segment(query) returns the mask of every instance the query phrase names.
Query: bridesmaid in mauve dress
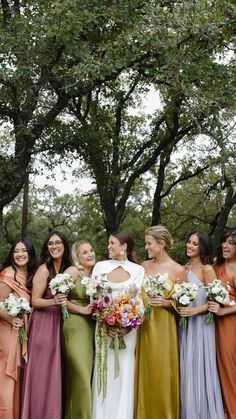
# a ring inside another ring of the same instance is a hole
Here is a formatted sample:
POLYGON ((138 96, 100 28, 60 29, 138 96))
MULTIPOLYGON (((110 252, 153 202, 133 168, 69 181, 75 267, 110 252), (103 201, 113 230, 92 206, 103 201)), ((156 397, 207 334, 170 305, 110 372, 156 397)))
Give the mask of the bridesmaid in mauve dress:
MULTIPOLYGON (((26 334, 27 330, 27 315, 22 320, 8 315, 5 311, 0 309, 0 419, 18 419, 20 414, 20 392, 21 370, 22 362, 27 360, 27 346, 25 341, 21 346, 18 340, 18 331, 19 327, 23 326, 26 334)), ((31 276, 36 264, 35 251, 33 245, 29 240, 23 239, 15 242, 12 247, 8 255, 3 263, 3 268, 0 273, 0 300, 3 301, 12 293, 17 297, 23 297, 30 301, 30 282, 31 276)))
POLYGON ((179 310, 181 315, 188 318, 186 326, 179 326, 180 373, 181 395, 181 419, 223 419, 223 407, 216 360, 215 333, 215 326, 214 321, 208 325, 203 318, 208 310, 208 305, 206 297, 205 286, 216 278, 214 270, 212 266, 211 247, 210 240, 207 234, 203 232, 194 232, 189 235, 186 244, 186 254, 190 261, 186 266, 187 272, 188 282, 198 286, 197 296, 190 307, 180 308, 179 310))
POLYGON ((40 264, 33 278, 32 303, 34 310, 31 318, 28 343, 29 361, 25 370, 23 388, 23 394, 22 419, 61 419, 61 402, 62 398, 61 383, 61 362, 60 339, 60 305, 66 302, 66 296, 63 294, 58 294, 53 297, 48 286, 49 281, 58 273, 63 271, 70 266, 69 250, 69 246, 63 234, 57 231, 52 231, 47 237, 43 245, 40 264))
POLYGON ((138 331, 136 353, 135 408, 135 419, 179 419, 180 410, 179 387, 179 365, 177 332, 175 311, 172 305, 171 295, 173 294, 173 289, 175 281, 186 281, 186 275, 184 267, 180 265, 170 258, 168 251, 172 246, 173 240, 168 230, 163 226, 158 225, 148 228, 145 232, 145 247, 148 252, 148 256, 150 260, 143 262, 146 275, 154 276, 158 273, 162 274, 167 273, 169 280, 169 290, 166 290, 163 297, 159 296, 149 299, 149 303, 153 306, 150 319, 145 320, 138 331))
POLYGON ((73 244, 71 253, 73 265, 65 271, 70 274, 73 279, 75 286, 70 292, 68 296, 67 306, 70 313, 70 317, 64 320, 62 330, 62 338, 63 356, 65 375, 63 382, 63 386, 65 389, 65 408, 64 419, 92 419, 91 392, 91 382, 94 352, 94 337, 95 321, 90 318, 91 310, 92 306, 89 302, 89 297, 86 295, 85 288, 81 283, 82 276, 90 277, 95 261, 95 253, 89 242, 80 240, 73 244))
MULTIPOLYGON (((216 335, 217 357, 218 366, 223 398, 225 414, 224 419, 236 419, 236 304, 228 306, 220 307, 218 303, 209 302, 209 309, 216 314, 216 335)), ((236 229, 227 229, 224 233, 221 242, 217 259, 217 263, 214 268, 215 268, 216 276, 229 291, 230 298, 232 302, 236 302, 236 229)))

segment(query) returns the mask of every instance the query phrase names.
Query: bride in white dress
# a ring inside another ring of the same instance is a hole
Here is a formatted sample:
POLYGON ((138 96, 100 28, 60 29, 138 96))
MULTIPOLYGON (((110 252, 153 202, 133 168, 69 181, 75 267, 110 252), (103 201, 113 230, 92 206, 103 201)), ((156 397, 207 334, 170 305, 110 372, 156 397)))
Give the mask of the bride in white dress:
MULTIPOLYGON (((96 373, 96 355, 95 358, 94 375, 92 388, 93 398, 93 419, 133 419, 134 411, 134 375, 135 357, 136 335, 136 330, 131 330, 129 333, 125 334, 124 339, 126 345, 126 349, 119 350, 119 360, 120 370, 118 378, 114 378, 114 350, 109 348, 110 340, 110 336, 108 339, 107 375, 107 387, 106 396, 104 400, 102 394, 98 394, 96 373)), ((127 232, 117 232, 109 237, 108 245, 108 249, 110 260, 99 262, 95 265, 93 272, 93 276, 101 274, 107 274, 107 278, 112 289, 112 295, 114 296, 129 289, 130 285, 135 284, 141 291, 141 286, 144 275, 144 268, 137 263, 133 252, 134 243, 132 238, 127 232)))

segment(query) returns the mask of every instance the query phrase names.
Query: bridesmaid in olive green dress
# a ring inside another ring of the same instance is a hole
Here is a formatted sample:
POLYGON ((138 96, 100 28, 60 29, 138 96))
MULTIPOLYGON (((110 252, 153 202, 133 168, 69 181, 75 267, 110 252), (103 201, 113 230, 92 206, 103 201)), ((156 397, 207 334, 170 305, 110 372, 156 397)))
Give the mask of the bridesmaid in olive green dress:
POLYGON ((65 390, 63 397, 65 398, 64 419, 92 419, 91 394, 91 381, 94 351, 94 332, 95 322, 90 318, 91 310, 91 305, 88 298, 85 293, 85 289, 81 282, 82 276, 90 276, 95 262, 95 254, 89 242, 85 241, 78 241, 72 245, 72 258, 74 266, 69 267, 66 271, 70 274, 74 281, 75 288, 71 290, 68 296, 67 306, 71 316, 63 322, 62 331, 63 360, 65 372, 65 376, 63 386, 65 390))

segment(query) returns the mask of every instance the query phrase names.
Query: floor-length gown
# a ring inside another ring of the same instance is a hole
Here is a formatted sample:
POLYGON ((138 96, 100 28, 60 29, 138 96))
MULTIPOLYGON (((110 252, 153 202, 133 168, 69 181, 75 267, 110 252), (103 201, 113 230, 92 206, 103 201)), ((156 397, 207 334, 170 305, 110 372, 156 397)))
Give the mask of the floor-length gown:
MULTIPOLYGON (((179 419, 179 371, 178 348, 176 320, 175 313, 162 307, 153 307, 150 319, 145 320, 138 331, 136 355, 135 390, 135 419, 179 419)), ((164 296, 165 299, 170 299, 173 292, 174 281, 169 280, 170 287, 170 291, 165 291, 164 296)))
MULTIPOLYGON (((61 312, 60 307, 54 305, 49 307, 34 310, 30 321, 28 347, 29 360, 25 370, 23 388, 23 402, 21 419, 61 419, 61 361, 60 338, 60 316, 61 312)), ((51 291, 48 287, 42 297, 48 299, 53 298, 51 291)))
MULTIPOLYGON (((7 322, 0 318, 0 419, 18 419, 20 412, 20 385, 21 365, 22 357, 27 363, 27 347, 26 342, 21 345, 18 341, 18 332, 7 322)), ((23 297, 30 301, 30 292, 25 286, 26 277, 22 274, 16 273, 11 268, 7 268, 0 273, 0 282, 9 286, 16 297, 23 297)), ((27 331, 27 318, 25 315, 24 322, 24 327, 26 333, 27 331)))
MULTIPOLYGON (((123 337, 127 348, 119 351, 119 356, 120 372, 118 377, 114 379, 114 350, 109 348, 110 338, 108 338, 107 383, 107 390, 105 399, 103 401, 102 393, 98 395, 97 384, 97 371, 96 367, 97 359, 95 356, 95 362, 93 382, 93 419, 133 419, 134 399, 134 376, 135 358, 136 336, 136 330, 133 330, 123 337)), ((109 273, 116 268, 121 267, 130 274, 129 279, 123 282, 117 283, 108 282, 112 289, 113 296, 127 290, 134 282, 140 289, 144 274, 144 268, 127 260, 123 261, 109 260, 110 261, 98 262, 94 267, 93 276, 102 273, 109 273)))
MULTIPOLYGON (((65 375, 63 382, 63 387, 65 390, 65 410, 64 419, 92 419, 91 394, 91 384, 94 350, 94 338, 95 322, 90 316, 80 314, 70 313, 70 317, 63 322, 62 332, 63 351, 63 355, 65 375)), ((79 276, 75 282, 75 288, 71 290, 68 296, 68 300, 75 304, 86 306, 89 302, 85 292, 85 288, 81 283, 81 279, 79 276)))
MULTIPOLYGON (((225 412, 225 419, 236 419, 236 313, 232 313, 224 316, 216 316, 216 335, 217 357, 218 366, 225 412)), ((227 274, 224 264, 215 267, 217 278, 221 280, 222 284, 229 290, 230 299, 236 302, 236 288, 232 279, 227 274)))
MULTIPOLYGON (((219 380, 216 360, 215 327, 214 321, 208 325, 204 319, 205 313, 202 314, 191 316, 187 319, 187 325, 179 327, 180 376, 181 400, 181 419, 222 419, 224 418, 220 385, 219 380)), ((190 270, 187 275, 189 283, 195 284, 199 286, 197 296, 192 303, 192 308, 206 304, 206 294, 204 286, 198 277, 190 270)))

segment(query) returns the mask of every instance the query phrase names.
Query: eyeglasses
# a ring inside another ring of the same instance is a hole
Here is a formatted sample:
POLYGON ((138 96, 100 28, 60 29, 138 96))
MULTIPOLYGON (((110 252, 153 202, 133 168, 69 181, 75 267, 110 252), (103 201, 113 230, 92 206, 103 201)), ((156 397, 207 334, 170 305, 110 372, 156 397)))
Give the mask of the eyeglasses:
POLYGON ((55 241, 49 241, 48 243, 48 247, 59 246, 63 243, 62 242, 61 240, 56 240, 58 241, 53 242, 55 241))

